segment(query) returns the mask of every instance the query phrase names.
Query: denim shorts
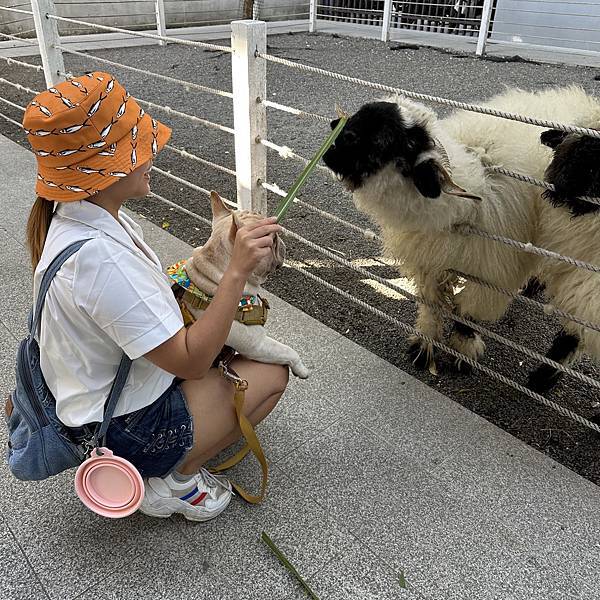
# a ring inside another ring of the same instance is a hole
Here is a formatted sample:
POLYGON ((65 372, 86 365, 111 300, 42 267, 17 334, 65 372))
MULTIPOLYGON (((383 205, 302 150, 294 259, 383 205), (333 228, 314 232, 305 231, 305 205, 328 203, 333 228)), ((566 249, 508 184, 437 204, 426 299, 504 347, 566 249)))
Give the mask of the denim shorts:
MULTIPOLYGON (((181 379, 175 379, 169 388, 154 402, 148 406, 133 412, 113 418, 108 427, 105 444, 115 455, 126 459, 136 466, 142 477, 163 477, 173 471, 182 461, 194 444, 193 421, 181 388, 181 379)), ((75 428, 67 428, 69 437, 77 443, 89 438, 95 429, 96 424, 75 428)))

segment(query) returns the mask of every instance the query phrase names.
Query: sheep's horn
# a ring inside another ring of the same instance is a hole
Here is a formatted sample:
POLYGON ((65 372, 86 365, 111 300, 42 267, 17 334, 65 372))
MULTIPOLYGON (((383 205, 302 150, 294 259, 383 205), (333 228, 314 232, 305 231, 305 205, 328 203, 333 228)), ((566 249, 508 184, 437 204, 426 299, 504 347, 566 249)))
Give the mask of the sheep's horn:
POLYGON ((443 178, 441 189, 445 193, 453 196, 471 199, 477 202, 481 202, 482 198, 479 196, 468 192, 461 187, 456 184, 452 179, 450 175, 444 167, 440 167, 440 172, 443 178))
POLYGON ((471 199, 477 202, 481 202, 482 198, 477 195, 471 194, 458 185, 452 180, 450 162, 448 155, 444 147, 436 137, 433 144, 440 155, 440 161, 439 168, 443 179, 442 184, 442 191, 449 195, 471 199))

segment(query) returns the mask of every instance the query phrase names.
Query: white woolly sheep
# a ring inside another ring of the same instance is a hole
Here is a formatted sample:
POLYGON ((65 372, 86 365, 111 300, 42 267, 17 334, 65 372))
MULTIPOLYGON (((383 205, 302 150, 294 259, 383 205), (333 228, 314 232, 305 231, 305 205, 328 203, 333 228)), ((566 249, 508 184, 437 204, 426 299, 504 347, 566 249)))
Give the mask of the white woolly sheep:
MULTIPOLYGON (((541 189, 502 175, 486 172, 486 166, 495 165, 541 178, 552 157, 551 150, 540 143, 540 129, 523 123, 470 112, 460 111, 440 121, 430 108, 403 98, 366 104, 352 116, 333 147, 325 154, 324 161, 352 193, 357 208, 372 217, 381 227, 385 250, 397 260, 403 273, 413 278, 419 294, 426 302, 448 307, 464 318, 496 322, 505 312, 511 298, 469 281, 457 292, 457 277, 448 271, 455 270, 474 275, 503 288, 519 289, 547 263, 536 256, 499 243, 458 233, 458 226, 467 225, 498 235, 562 251, 552 238, 551 223, 540 232, 540 222, 547 218, 559 228, 565 227, 564 218, 547 215, 553 208, 541 198, 541 189)), ((487 101, 487 106, 555 121, 582 124, 600 121, 600 105, 579 87, 534 91, 510 90, 487 101)), ((468 327, 456 323, 448 344, 475 361, 483 354, 485 346, 480 336, 468 327)), ((419 331, 436 340, 443 338, 443 319, 438 311, 420 304, 416 325, 419 331)), ((411 341, 410 351, 417 365, 435 370, 432 346, 416 336, 411 341)), ((571 254, 576 250, 570 246, 566 254, 571 254)))

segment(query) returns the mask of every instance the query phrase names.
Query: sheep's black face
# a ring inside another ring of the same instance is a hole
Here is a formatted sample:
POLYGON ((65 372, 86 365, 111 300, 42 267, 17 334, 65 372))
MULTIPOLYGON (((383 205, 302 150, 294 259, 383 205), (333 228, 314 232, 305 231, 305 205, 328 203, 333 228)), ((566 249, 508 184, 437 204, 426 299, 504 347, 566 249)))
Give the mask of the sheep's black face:
POLYGON ((600 197, 600 139, 578 134, 571 134, 556 130, 550 130, 542 133, 541 138, 542 143, 554 149, 554 157, 546 171, 544 179, 555 186, 555 191, 547 191, 543 194, 554 206, 566 206, 575 217, 600 210, 598 205, 576 199, 580 196, 600 197))
MULTIPOLYGON (((406 176, 413 175, 413 168, 417 158, 421 153, 434 147, 433 141, 423 127, 417 125, 409 126, 403 118, 397 105, 390 102, 372 102, 365 105, 350 118, 334 144, 323 157, 325 164, 344 181, 352 191, 363 186, 366 179, 378 172, 388 164, 394 164, 406 176)), ((423 195, 437 197, 440 193, 438 185, 435 189, 423 195)), ((336 126, 339 120, 331 122, 332 130, 336 126)))

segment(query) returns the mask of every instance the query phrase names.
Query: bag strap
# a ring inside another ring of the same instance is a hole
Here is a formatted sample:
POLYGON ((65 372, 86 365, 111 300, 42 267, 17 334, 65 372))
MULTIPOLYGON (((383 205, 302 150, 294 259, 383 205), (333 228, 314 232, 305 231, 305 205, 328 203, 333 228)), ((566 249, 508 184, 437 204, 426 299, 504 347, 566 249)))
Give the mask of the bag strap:
POLYGON ((29 323, 29 332, 32 338, 34 337, 39 325, 44 304, 47 293, 54 277, 66 261, 69 258, 83 246, 88 240, 80 240, 68 246, 55 257, 45 272, 41 282, 32 318, 29 323))
MULTIPOLYGON (((54 258, 44 274, 41 282, 33 315, 29 322, 30 344, 33 339, 38 328, 47 293, 54 277, 66 261, 86 243, 89 239, 73 242, 63 250, 54 258)), ((94 447, 98 448, 100 440, 104 440, 108 426, 113 415, 119 398, 123 390, 129 374, 132 361, 124 352, 104 408, 103 422, 97 428, 93 438, 94 447)))

